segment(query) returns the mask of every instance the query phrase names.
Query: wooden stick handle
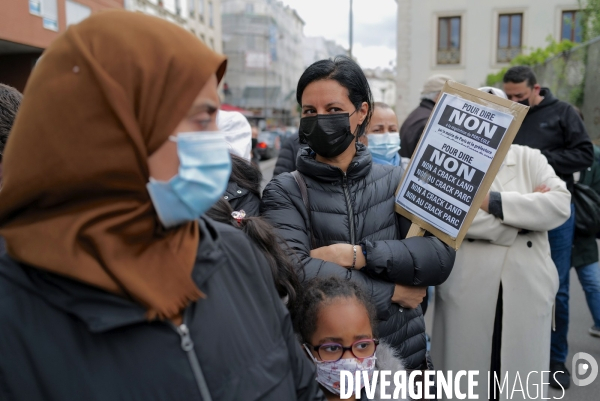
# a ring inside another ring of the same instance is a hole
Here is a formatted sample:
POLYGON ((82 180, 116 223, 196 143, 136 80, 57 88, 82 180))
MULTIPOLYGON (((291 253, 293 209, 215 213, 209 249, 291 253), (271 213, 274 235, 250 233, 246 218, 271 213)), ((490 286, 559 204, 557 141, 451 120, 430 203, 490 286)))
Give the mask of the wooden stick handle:
POLYGON ((415 237, 421 237, 425 235, 426 230, 414 223, 412 223, 410 228, 407 234, 406 238, 415 237))

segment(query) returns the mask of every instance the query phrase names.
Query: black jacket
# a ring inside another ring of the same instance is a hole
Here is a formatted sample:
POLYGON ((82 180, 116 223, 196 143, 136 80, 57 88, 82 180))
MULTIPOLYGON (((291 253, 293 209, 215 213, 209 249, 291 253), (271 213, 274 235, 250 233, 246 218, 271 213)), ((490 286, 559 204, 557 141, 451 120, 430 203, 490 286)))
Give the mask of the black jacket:
POLYGON ((291 172, 296 170, 296 161, 299 150, 308 146, 309 145, 299 143, 299 135, 296 133, 287 138, 282 144, 281 147, 273 174, 275 176, 285 172, 291 172))
MULTIPOLYGON (((581 234, 575 229, 572 253, 572 265, 576 268, 586 266, 599 261, 599 253, 595 235, 590 236, 581 234)), ((600 195, 600 147, 594 145, 594 162, 592 166, 581 172, 580 180, 579 182, 590 187, 600 195)), ((575 210, 575 214, 577 215, 577 210, 575 210)))
POLYGON ((530 108, 513 142, 515 144, 527 146, 540 150, 559 177, 565 181, 568 189, 572 192, 573 184, 572 174, 590 167, 593 162, 593 147, 582 120, 572 106, 554 97, 548 88, 542 88, 540 95, 545 97, 540 104, 530 108))
POLYGON ((246 160, 237 156, 232 155, 232 170, 226 190, 222 198, 227 201, 234 211, 244 210, 247 217, 254 217, 259 215, 260 201, 260 188, 262 179, 262 175, 258 167, 254 166, 246 160))
POLYGON ((324 400, 315 378, 313 365, 300 348, 292 330, 290 318, 277 293, 265 258, 239 230, 204 219, 200 221, 201 240, 192 277, 207 297, 188 307, 184 314, 184 323, 189 329, 189 342, 184 329, 164 322, 147 322, 144 317, 145 310, 135 302, 60 276, 19 264, 6 255, 0 258, 0 400, 45 401, 84 400, 89 401, 148 400, 201 400, 198 369, 192 368, 194 361, 198 360, 213 400, 324 400))
POLYGON ((305 177, 311 209, 312 231, 318 247, 339 243, 361 244, 366 251, 367 266, 358 271, 351 271, 336 264, 309 257, 311 247, 307 225, 308 214, 304 206, 298 186, 292 175, 288 173, 275 177, 264 190, 260 213, 277 228, 279 233, 302 260, 305 280, 318 276, 333 276, 346 277, 359 283, 374 302, 381 323, 378 328, 380 338, 397 349, 409 368, 416 368, 425 360, 426 348, 423 319, 421 309, 405 310, 390 302, 394 288, 393 283, 420 286, 438 285, 444 282, 449 275, 454 262, 455 252, 435 237, 420 237, 403 240, 410 225, 409 221, 394 212, 394 194, 403 172, 400 167, 373 164, 368 150, 360 143, 358 151, 345 176, 340 169, 316 161, 309 148, 302 150, 298 159, 297 168, 305 177))
POLYGON ((244 210, 247 217, 254 217, 259 216, 260 202, 260 198, 257 194, 252 192, 247 189, 240 186, 235 182, 229 181, 228 185, 223 197, 230 205, 234 211, 244 210))
POLYGON ((411 112, 403 123, 400 129, 401 145, 400 156, 410 158, 414 152, 435 104, 434 102, 428 99, 423 99, 418 107, 411 112))

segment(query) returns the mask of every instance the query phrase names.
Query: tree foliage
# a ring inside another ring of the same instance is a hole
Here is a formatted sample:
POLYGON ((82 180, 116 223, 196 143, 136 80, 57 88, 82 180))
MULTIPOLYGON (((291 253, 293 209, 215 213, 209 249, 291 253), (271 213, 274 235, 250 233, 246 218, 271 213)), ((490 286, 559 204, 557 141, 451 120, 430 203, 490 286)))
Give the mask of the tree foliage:
POLYGON ((585 42, 595 37, 600 36, 600 0, 578 0, 580 8, 582 11, 582 22, 583 38, 585 42))
MULTIPOLYGON (((514 58, 509 65, 498 72, 489 74, 486 80, 486 85, 493 86, 502 81, 503 77, 510 66, 521 65, 527 65, 532 66, 543 63, 552 57, 566 53, 576 45, 567 39, 560 42, 555 41, 550 35, 547 39, 548 43, 548 47, 542 48, 532 49, 529 54, 522 54, 514 58)), ((585 42, 600 35, 600 0, 578 0, 582 16, 581 20, 583 41, 585 42)))

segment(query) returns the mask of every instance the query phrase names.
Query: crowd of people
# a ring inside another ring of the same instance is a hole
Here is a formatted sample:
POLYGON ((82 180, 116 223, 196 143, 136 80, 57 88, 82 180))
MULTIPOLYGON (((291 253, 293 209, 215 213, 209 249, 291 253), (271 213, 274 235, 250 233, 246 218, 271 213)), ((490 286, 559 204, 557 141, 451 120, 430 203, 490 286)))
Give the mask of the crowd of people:
MULTIPOLYGON (((296 95, 301 114, 298 133, 283 143, 273 178, 261 192, 262 177, 253 150, 257 131, 238 113, 220 111, 218 88, 228 62, 188 32, 166 21, 140 14, 112 10, 92 15, 57 38, 35 66, 23 95, 7 85, 0 86, 0 400, 340 400, 340 372, 459 370, 506 372, 551 371, 550 385, 568 389, 567 350, 569 269, 576 266, 594 320, 591 335, 600 336, 600 272, 595 234, 576 232, 572 195, 577 182, 600 192, 600 147, 595 151, 576 110, 539 86, 529 67, 513 67, 504 77, 504 90, 486 87, 480 90, 531 106, 527 116, 467 234, 467 239, 457 252, 432 234, 407 238, 411 222, 394 211, 394 195, 448 76, 434 75, 424 85, 421 102, 401 126, 392 107, 374 102, 366 77, 356 62, 346 57, 318 61, 307 68, 299 79, 296 95), (436 306, 431 344, 425 333, 424 310, 434 300, 436 306), (435 288, 435 298, 427 300, 428 287, 435 288)), ((487 398, 487 387, 482 387, 480 398, 487 398)))

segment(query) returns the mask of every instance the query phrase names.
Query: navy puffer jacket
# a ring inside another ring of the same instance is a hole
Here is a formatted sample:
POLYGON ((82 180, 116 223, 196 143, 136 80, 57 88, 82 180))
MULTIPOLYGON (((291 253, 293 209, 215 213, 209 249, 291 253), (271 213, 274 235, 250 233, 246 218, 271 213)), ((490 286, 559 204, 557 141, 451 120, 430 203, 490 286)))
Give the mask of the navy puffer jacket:
POLYGON ((296 162, 299 150, 308 146, 299 142, 299 135, 296 133, 287 138, 282 144, 281 147, 273 174, 274 177, 282 173, 289 172, 296 170, 296 162))
POLYGON ((360 244, 366 252, 367 265, 362 270, 352 271, 333 263, 310 257, 311 246, 308 214, 304 205, 298 185, 290 173, 284 173, 274 178, 264 190, 260 213, 270 221, 302 261, 305 274, 301 276, 305 281, 314 277, 340 276, 356 281, 370 296, 376 307, 380 323, 378 327, 379 337, 398 350, 400 355, 406 362, 408 370, 418 368, 424 363, 426 352, 425 325, 421 309, 404 309, 391 302, 395 283, 418 286, 432 286, 442 284, 449 275, 454 264, 455 251, 434 237, 419 237, 404 239, 411 222, 394 212, 394 194, 402 176, 403 168, 373 164, 370 153, 363 145, 359 143, 357 153, 345 175, 339 168, 315 161, 311 149, 303 149, 298 158, 297 170, 303 174, 307 185, 315 247, 327 246, 336 243, 360 244))

